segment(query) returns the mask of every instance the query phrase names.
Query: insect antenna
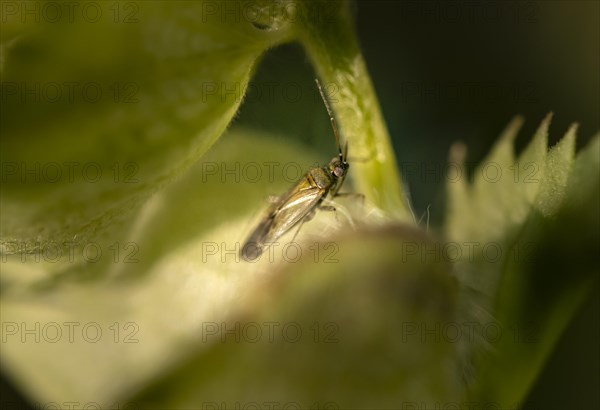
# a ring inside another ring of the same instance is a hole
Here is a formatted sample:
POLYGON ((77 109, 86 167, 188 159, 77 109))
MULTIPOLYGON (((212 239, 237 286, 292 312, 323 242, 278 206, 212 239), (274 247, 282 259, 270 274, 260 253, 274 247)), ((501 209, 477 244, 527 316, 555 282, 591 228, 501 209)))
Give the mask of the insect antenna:
MULTIPOLYGON (((343 155, 340 141, 340 138, 336 123, 333 113, 326 98, 318 78, 314 78, 316 83, 320 94, 328 113, 332 127, 336 140, 338 148, 340 160, 345 161, 346 156, 343 155)), ((347 143, 345 150, 347 153, 347 143)))
POLYGON ((347 161, 348 145, 348 144, 346 141, 344 148, 343 156, 342 159, 343 163, 346 163, 347 161))

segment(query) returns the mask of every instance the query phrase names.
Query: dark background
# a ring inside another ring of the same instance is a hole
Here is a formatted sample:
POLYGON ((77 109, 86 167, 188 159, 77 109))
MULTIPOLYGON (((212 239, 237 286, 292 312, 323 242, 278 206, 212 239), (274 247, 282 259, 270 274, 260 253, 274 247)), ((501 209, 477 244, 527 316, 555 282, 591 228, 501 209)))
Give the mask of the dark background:
MULTIPOLYGON (((443 167, 451 143, 461 139, 469 148, 468 161, 480 161, 509 120, 518 113, 527 120, 516 142, 520 150, 530 138, 544 116, 551 110, 555 113, 550 132, 550 143, 554 145, 573 121, 580 124, 577 147, 581 148, 600 127, 600 1, 508 1, 504 2, 464 1, 386 1, 362 0, 354 4, 359 40, 389 129, 400 166, 416 162, 425 170, 443 167)), ((281 138, 294 137, 323 154, 321 160, 329 158, 335 149, 322 105, 314 98, 313 71, 302 49, 296 45, 287 45, 270 51, 259 66, 253 82, 261 93, 250 92, 235 121, 236 126, 254 127, 270 131, 281 138), (284 91, 290 83, 298 84, 304 95, 298 101, 290 102, 284 91), (269 96, 264 91, 269 87, 274 92, 269 96)), ((519 409, 600 409, 600 378, 599 331, 600 291, 596 290, 564 334, 525 403, 519 403, 519 409)), ((439 225, 443 219, 443 177, 412 172, 404 175, 409 187, 417 217, 431 204, 432 224, 439 225)), ((2 380, 2 402, 18 402, 13 388, 2 380)), ((547 272, 552 275, 568 275, 568 272, 547 272)))

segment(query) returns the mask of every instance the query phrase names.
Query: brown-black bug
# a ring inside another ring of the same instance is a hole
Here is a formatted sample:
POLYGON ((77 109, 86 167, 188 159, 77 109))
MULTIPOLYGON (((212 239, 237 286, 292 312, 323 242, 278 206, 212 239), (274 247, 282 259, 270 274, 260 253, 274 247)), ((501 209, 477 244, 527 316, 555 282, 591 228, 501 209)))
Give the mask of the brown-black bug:
POLYGON ((334 157, 327 165, 310 169, 288 192, 274 201, 263 218, 247 239, 240 252, 242 258, 249 261, 257 259, 262 253, 265 248, 296 226, 300 226, 314 217, 316 210, 320 208, 332 209, 334 207, 321 205, 328 195, 332 198, 336 196, 344 181, 349 168, 347 157, 348 146, 346 142, 343 151, 341 146, 339 134, 334 116, 318 80, 315 80, 320 94, 329 115, 338 150, 338 156, 334 157))

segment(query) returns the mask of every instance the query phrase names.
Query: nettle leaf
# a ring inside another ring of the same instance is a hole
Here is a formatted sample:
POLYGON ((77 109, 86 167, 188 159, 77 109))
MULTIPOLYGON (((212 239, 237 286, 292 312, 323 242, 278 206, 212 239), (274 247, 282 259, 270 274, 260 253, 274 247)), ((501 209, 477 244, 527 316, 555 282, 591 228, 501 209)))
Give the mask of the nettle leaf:
MULTIPOLYGON (((216 8, 226 5, 209 1, 150 1, 125 3, 16 3, 5 10, 7 22, 2 24, 2 154, 1 237, 3 254, 38 252, 49 244, 80 243, 113 241, 129 229, 131 213, 155 191, 198 160, 223 132, 238 108, 257 60, 266 49, 281 42, 289 36, 286 24, 276 19, 267 29, 257 24, 261 21, 261 2, 252 2, 253 19, 222 19, 216 8), (37 7, 45 18, 27 18, 19 7, 37 7)), ((248 6, 248 2, 239 2, 236 7, 248 6)))
MULTIPOLYGON (((522 121, 519 117, 511 123, 489 155, 475 171, 473 185, 468 184, 463 180, 448 184, 449 208, 446 232, 448 239, 462 247, 463 256, 467 254, 469 248, 476 250, 468 257, 458 259, 455 269, 462 286, 460 314, 464 323, 494 327, 494 335, 460 346, 467 362, 472 362, 475 373, 471 380, 470 398, 478 403, 492 403, 502 408, 516 405, 524 398, 561 333, 598 279, 597 264, 593 256, 598 246, 598 191, 600 170, 598 152, 600 136, 596 136, 575 159, 575 125, 571 126, 562 140, 548 151, 546 147, 550 119, 549 115, 541 124, 533 139, 518 159, 514 159, 513 142, 522 121)), ((460 164, 464 157, 464 149, 458 146, 453 149, 452 159, 460 164)))

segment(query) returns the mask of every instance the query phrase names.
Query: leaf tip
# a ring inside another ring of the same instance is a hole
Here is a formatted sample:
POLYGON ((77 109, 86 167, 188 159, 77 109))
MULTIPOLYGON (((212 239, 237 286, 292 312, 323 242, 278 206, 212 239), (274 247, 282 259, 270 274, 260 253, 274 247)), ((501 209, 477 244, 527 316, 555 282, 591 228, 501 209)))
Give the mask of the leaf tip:
POLYGON ((461 141, 457 141, 451 145, 448 158, 449 162, 458 164, 462 165, 466 159, 467 153, 467 147, 465 143, 461 141))
POLYGON ((542 138, 546 138, 547 139, 549 128, 553 118, 554 114, 551 110, 546 115, 542 121, 534 137, 534 139, 542 138))
POLYGON ((522 115, 518 115, 513 117, 502 133, 500 139, 502 141, 514 141, 518 133, 524 122, 524 118, 522 115))
POLYGON ((571 124, 567 130, 567 131, 564 136, 561 140, 557 145, 562 144, 564 144, 569 147, 573 154, 574 154, 575 150, 575 144, 577 136, 577 132, 579 128, 579 123, 576 123, 576 122, 571 124))

